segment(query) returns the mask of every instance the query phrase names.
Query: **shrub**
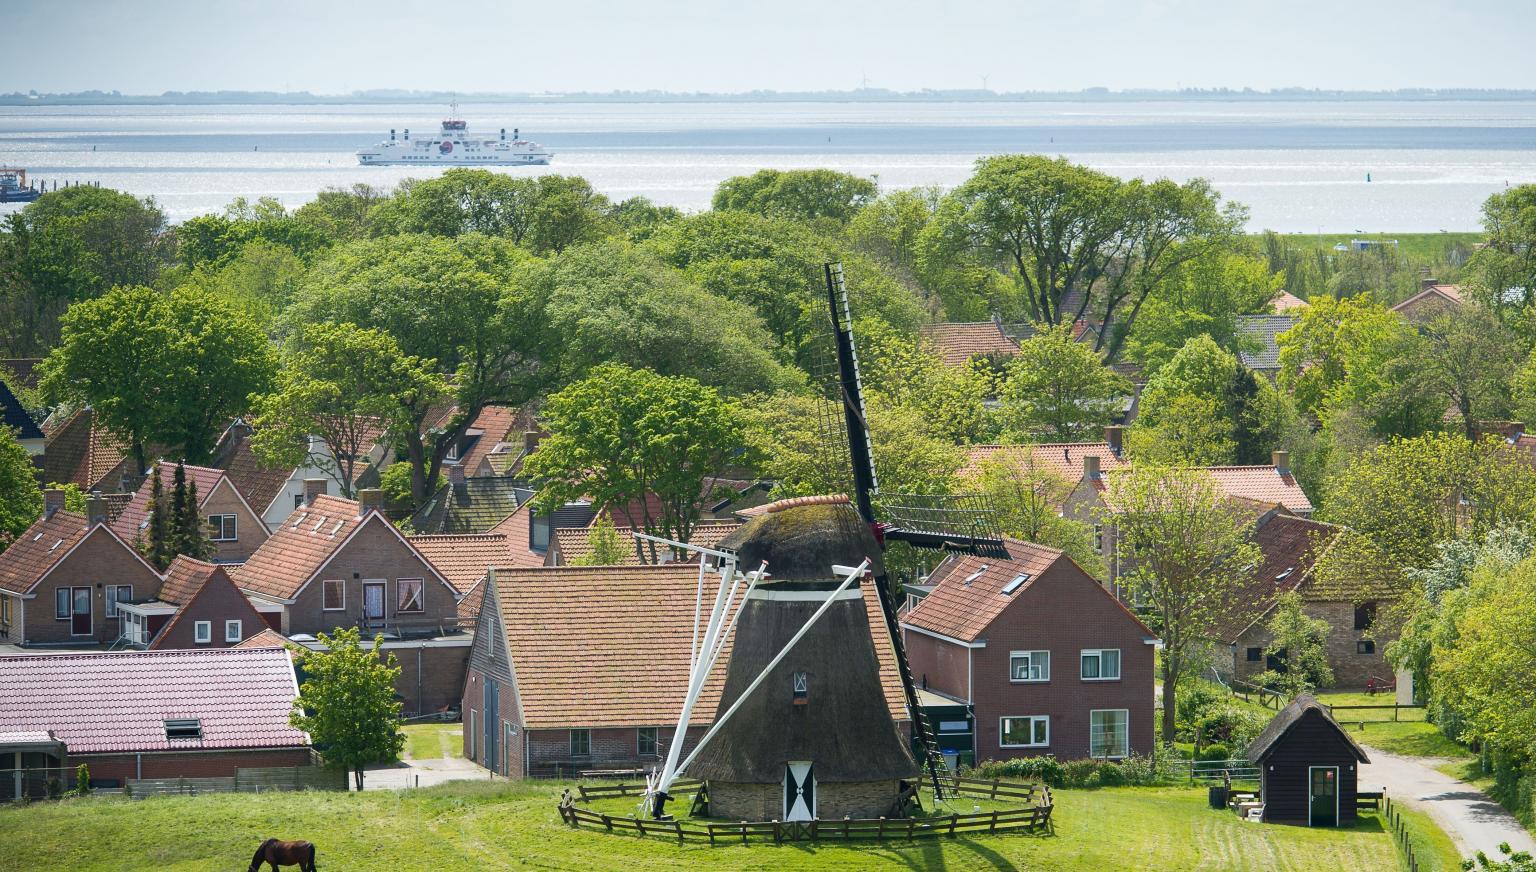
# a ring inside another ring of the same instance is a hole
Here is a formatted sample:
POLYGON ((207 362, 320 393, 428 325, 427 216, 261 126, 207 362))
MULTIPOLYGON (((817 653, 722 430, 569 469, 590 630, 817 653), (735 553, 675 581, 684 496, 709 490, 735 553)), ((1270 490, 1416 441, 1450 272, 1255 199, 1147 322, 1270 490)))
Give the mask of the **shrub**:
POLYGON ((1231 758, 1231 750, 1227 745, 1220 743, 1213 743, 1202 748, 1200 752, 1196 755, 1196 759, 1200 761, 1224 761, 1231 758))
POLYGON ((1102 765, 1101 761, 1090 759, 1070 761, 1063 765, 1064 785, 1068 787, 1089 788, 1100 786, 1099 770, 1102 765))
POLYGON ((1197 726, 1210 710, 1224 703, 1225 695, 1208 684, 1196 682, 1180 692, 1176 706, 1177 739, 1183 741, 1194 741, 1197 726))
POLYGON ((973 776, 981 779, 1018 778, 1042 783, 1054 787, 1061 787, 1065 782, 1062 765, 1052 756, 1018 758, 1002 761, 987 760, 982 762, 970 771, 973 776))
POLYGON ((76 770, 76 788, 75 792, 80 796, 85 796, 89 794, 90 790, 90 778, 89 769, 86 764, 80 764, 76 770))
POLYGON ((1129 783, 1128 778, 1121 765, 1113 762, 1105 762, 1098 767, 1098 781, 1100 785, 1107 787, 1123 786, 1129 783))
POLYGON ((1259 734, 1270 719, 1268 715, 1232 703, 1228 701, 1206 713, 1199 722, 1198 728, 1204 740, 1226 744, 1231 748, 1243 749, 1259 734))

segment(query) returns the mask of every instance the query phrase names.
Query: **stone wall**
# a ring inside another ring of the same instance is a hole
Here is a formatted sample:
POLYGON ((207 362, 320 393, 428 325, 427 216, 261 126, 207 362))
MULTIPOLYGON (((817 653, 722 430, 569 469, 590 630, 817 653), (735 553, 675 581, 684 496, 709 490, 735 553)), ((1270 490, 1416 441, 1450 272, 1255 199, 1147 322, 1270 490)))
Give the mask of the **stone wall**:
MULTIPOLYGON (((1367 639, 1371 634, 1369 630, 1356 630, 1354 626, 1355 606, 1351 602, 1304 601, 1303 610, 1310 618, 1326 620, 1331 627, 1326 643, 1328 663, 1334 674, 1334 686, 1340 688, 1364 688, 1369 678, 1391 679, 1394 673, 1382 652, 1390 638, 1367 639), (1360 652, 1360 643, 1369 641, 1374 650, 1368 654, 1360 652)), ((1238 678, 1247 680, 1265 670, 1265 660, 1261 654, 1257 661, 1249 660, 1249 649, 1262 649, 1272 641, 1265 618, 1239 636, 1233 654, 1233 670, 1238 678)))

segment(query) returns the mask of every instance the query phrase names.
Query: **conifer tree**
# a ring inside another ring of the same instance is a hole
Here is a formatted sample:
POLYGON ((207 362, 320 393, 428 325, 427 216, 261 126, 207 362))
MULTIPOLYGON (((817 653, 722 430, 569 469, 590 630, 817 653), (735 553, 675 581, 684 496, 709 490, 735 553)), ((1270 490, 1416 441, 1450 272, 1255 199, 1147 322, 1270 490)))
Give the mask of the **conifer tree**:
POLYGON ((195 482, 187 481, 184 463, 178 462, 175 474, 169 534, 170 546, 167 562, 178 554, 201 560, 207 559, 212 554, 212 546, 200 516, 195 482))
POLYGON ((137 546, 145 559, 158 569, 163 571, 174 555, 171 540, 171 515, 162 484, 160 464, 155 462, 152 469, 150 495, 147 510, 148 525, 137 546))

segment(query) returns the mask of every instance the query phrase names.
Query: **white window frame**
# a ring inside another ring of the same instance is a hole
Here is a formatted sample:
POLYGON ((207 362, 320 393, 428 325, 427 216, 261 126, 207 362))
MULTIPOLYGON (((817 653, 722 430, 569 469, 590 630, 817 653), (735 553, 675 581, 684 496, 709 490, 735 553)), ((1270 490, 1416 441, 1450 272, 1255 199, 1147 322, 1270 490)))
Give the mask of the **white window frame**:
POLYGON ((242 621, 237 619, 226 619, 224 622, 224 641, 227 643, 237 643, 243 640, 243 630, 242 621), (233 628, 233 634, 230 633, 233 628))
POLYGON ((1048 683, 1050 679, 1050 651, 1046 649, 1038 649, 1034 650, 1018 650, 1010 652, 1009 661, 1009 678, 1012 683, 1048 683), (1028 658, 1030 670, 1034 668, 1037 655, 1044 655, 1042 664, 1041 677, 1035 678, 1016 678, 1015 660, 1022 657, 1028 658))
POLYGON ((346 583, 344 579, 324 579, 322 582, 322 611, 346 611, 346 583), (339 585, 341 593, 341 605, 336 607, 327 606, 325 592, 327 587, 332 584, 339 585))
POLYGON ((1130 754, 1129 726, 1130 724, 1129 709, 1090 709, 1089 728, 1090 733, 1089 742, 1089 752, 1091 758, 1100 759, 1122 759, 1130 754), (1095 715, 1107 713, 1119 713, 1123 715, 1124 728, 1123 733, 1124 742, 1120 753, 1094 754, 1094 731, 1095 715))
POLYGON ((132 585, 106 585, 104 589, 106 615, 107 619, 115 619, 120 616, 116 605, 120 602, 131 601, 133 597, 132 585), (127 594, 125 598, 124 591, 127 594))
POLYGON ((1050 717, 1046 715, 1029 715, 1025 716, 1005 716, 999 718, 999 728, 998 743, 1000 748, 1044 748, 1050 746, 1050 717), (1017 744, 1007 743, 1005 739, 1008 732, 1008 725, 1010 721, 1029 721, 1028 733, 1030 741, 1023 744, 1017 744), (1039 724, 1044 724, 1045 736, 1043 741, 1035 741, 1036 729, 1039 724))
POLYGON ((73 613, 73 598, 72 587, 57 587, 55 591, 55 620, 70 620, 73 613))
POLYGON ((1123 661, 1121 649, 1083 649, 1080 653, 1080 680, 1086 682, 1105 682, 1121 680, 1123 661), (1104 676, 1104 654, 1111 651, 1115 653, 1116 672, 1113 676, 1104 676), (1097 660, 1099 675, 1094 677, 1085 676, 1083 665, 1091 657, 1097 660))
POLYGON ((210 644, 212 640, 212 621, 196 621, 194 624, 194 640, 195 644, 210 644))
POLYGON ((397 600, 396 613, 417 614, 425 611, 424 604, 425 583, 423 578, 401 578, 396 580, 397 600), (401 602, 403 587, 408 582, 413 584, 417 587, 416 608, 405 608, 401 602))
POLYGON ((215 521, 219 521, 219 535, 210 535, 210 541, 217 542, 230 542, 238 540, 238 523, 236 514, 230 513, 226 514, 217 514, 206 516, 210 529, 215 521), (225 519, 227 520, 230 532, 228 536, 223 535, 225 519))

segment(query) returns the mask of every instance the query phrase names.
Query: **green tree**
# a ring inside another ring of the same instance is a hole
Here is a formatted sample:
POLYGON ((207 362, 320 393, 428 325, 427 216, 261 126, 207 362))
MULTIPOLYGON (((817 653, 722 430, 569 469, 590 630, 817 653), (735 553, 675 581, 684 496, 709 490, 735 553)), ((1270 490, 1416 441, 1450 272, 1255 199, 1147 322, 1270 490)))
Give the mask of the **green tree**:
POLYGON ((171 257, 164 216, 153 202, 110 189, 82 186, 51 192, 5 219, 5 233, 0 235, 0 276, 10 272, 14 281, 0 283, 0 342, 15 356, 44 354, 60 339, 60 318, 72 303, 97 298, 116 285, 152 284, 171 257))
POLYGON ((34 466, 26 450, 19 442, 13 429, 0 426, 0 551, 30 526, 41 515, 43 508, 43 496, 36 483, 34 466))
POLYGON ((604 515, 595 519, 589 527, 590 552, 579 556, 571 561, 572 565, 597 566, 610 566, 622 563, 625 556, 625 550, 622 540, 608 516, 604 515))
POLYGON ((1266 261, 1237 252, 1215 249, 1177 268, 1147 299, 1138 316, 1135 330, 1126 341, 1126 356, 1142 365, 1145 377, 1152 377, 1190 340, 1201 335, 1209 336, 1220 348, 1233 353, 1259 350, 1257 342, 1237 332, 1239 315, 1265 313, 1285 276, 1270 273, 1266 261))
POLYGON ((388 192, 364 183, 355 183, 347 188, 334 187, 321 190, 314 199, 295 210, 293 214, 295 221, 313 227, 321 235, 335 241, 349 241, 368 235, 371 228, 371 210, 389 197, 388 192))
POLYGON ((1235 356, 1220 347, 1210 336, 1202 334, 1191 339, 1150 379, 1143 390, 1133 438, 1133 451, 1141 461, 1162 457, 1164 462, 1194 465, 1258 464, 1267 460, 1279 437, 1280 413, 1278 399, 1272 385, 1243 366, 1235 356))
POLYGON ((395 699, 395 682, 401 671, 394 653, 382 652, 383 636, 375 638, 371 650, 363 647, 357 627, 338 629, 333 635, 318 634, 321 650, 302 650, 298 652, 306 677, 289 719, 293 726, 308 733, 328 767, 354 772, 355 790, 364 789, 364 766, 397 761, 406 741, 400 729, 401 703, 395 699))
POLYGON ((684 217, 682 211, 673 206, 658 206, 644 196, 635 196, 613 205, 607 212, 607 217, 624 236, 635 242, 644 241, 669 224, 684 217))
POLYGON ((214 549, 201 516, 195 481, 187 480, 184 464, 178 460, 175 473, 169 526, 171 533, 170 543, 171 557, 182 555, 199 560, 207 560, 212 556, 214 549))
POLYGON ((1527 349, 1536 342, 1536 185, 1515 186, 1492 195, 1483 204, 1483 224, 1487 239, 1486 244, 1474 254, 1467 267, 1471 293, 1503 323, 1520 334, 1527 349))
POLYGON ((763 169, 751 175, 732 177, 720 183, 713 197, 712 208, 718 211, 734 210, 806 221, 829 219, 839 224, 846 224, 877 195, 877 187, 871 179, 828 169, 781 170, 763 169))
POLYGON ((1011 431, 1023 438, 1075 443, 1092 437, 1118 416, 1121 399, 1132 391, 1130 383, 1105 365, 1100 355, 1073 338, 1070 324, 1044 328, 1020 344, 1020 351, 1008 364, 1000 395, 1002 420, 1011 431))
POLYGON ((589 498, 597 511, 639 506, 641 517, 632 519, 647 533, 687 542, 701 513, 708 482, 718 475, 733 452, 742 447, 742 433, 732 404, 720 397, 717 391, 687 377, 668 377, 614 363, 595 368, 589 377, 549 397, 544 409, 544 426, 550 431, 524 465, 525 474, 542 483, 538 505, 550 510, 574 499, 589 498))
POLYGON ((1134 600, 1144 603, 1162 643, 1160 666, 1163 691, 1162 734, 1169 742, 1174 735, 1179 680, 1191 672, 1214 636, 1217 622, 1233 604, 1261 556, 1250 540, 1252 524, 1239 517, 1215 482, 1205 472, 1139 465, 1110 478, 1108 502, 1118 509, 1103 520, 1117 527, 1123 563, 1121 582, 1130 588, 1134 600))
POLYGON ((129 444, 139 472, 147 471, 146 443, 154 442, 193 462, 209 457, 221 428, 235 415, 245 412, 249 395, 267 389, 275 366, 275 356, 264 333, 248 317, 224 302, 194 289, 181 288, 166 295, 144 287, 119 287, 96 299, 78 303, 62 318, 63 339, 42 366, 41 388, 53 400, 91 406, 101 422, 129 444))
POLYGON ((409 411, 437 402, 449 392, 446 382, 434 369, 435 363, 404 354, 391 334, 350 324, 322 323, 305 327, 296 335, 271 392, 252 398, 255 411, 253 447, 260 458, 275 466, 294 467, 313 464, 339 483, 343 496, 352 499, 354 483, 369 450, 383 437, 410 435, 416 423, 409 411))
POLYGON ((918 269, 920 235, 933 219, 943 195, 940 188, 917 188, 890 191, 857 212, 849 223, 848 236, 859 249, 907 274, 915 275, 918 269))
POLYGON ((183 284, 199 289, 241 310, 266 331, 275 332, 281 312, 291 303, 304 279, 306 267, 302 259, 287 247, 261 238, 248 240, 216 265, 212 261, 201 265, 189 274, 183 284))
POLYGON ((331 245, 332 238, 314 224, 298 220, 276 198, 264 197, 253 203, 240 196, 227 207, 222 215, 204 215, 192 218, 176 226, 175 231, 179 258, 187 267, 221 268, 251 242, 260 241, 279 247, 305 259, 331 245))
POLYGON ((975 482, 978 489, 988 497, 1003 532, 1024 541, 1062 550, 1084 569, 1098 578, 1104 578, 1105 568, 1101 555, 1095 548, 1092 528, 1082 522, 1063 516, 1060 508, 1066 501, 1073 486, 1053 470, 1035 466, 1032 452, 1026 449, 1013 456, 1000 453, 983 463, 975 482))
POLYGON ((161 472, 161 464, 155 463, 151 472, 150 492, 147 507, 147 525, 134 543, 145 559, 162 572, 175 556, 173 517, 174 509, 165 492, 161 472))
POLYGON ((1229 464, 1237 451, 1232 436, 1232 423, 1217 399, 1189 394, 1173 395, 1163 404, 1155 422, 1139 418, 1127 434, 1126 451, 1137 463, 1181 467, 1193 467, 1229 464))
POLYGON ((512 177, 482 169, 454 168, 434 179, 414 180, 400 186, 393 198, 372 208, 368 214, 374 235, 419 234, 455 237, 471 233, 503 237, 538 254, 557 253, 573 245, 602 238, 610 228, 606 216, 608 201, 583 178, 553 175, 530 178, 512 177))
POLYGON ((1519 364, 1517 355, 1518 341, 1491 313, 1479 304, 1449 307, 1419 327, 1421 353, 1412 364, 1425 375, 1435 394, 1460 414, 1465 435, 1475 439, 1479 422, 1504 419, 1512 410, 1510 385, 1519 364))
POLYGON ((1330 686, 1333 681, 1333 674, 1327 658, 1326 640, 1332 628, 1326 620, 1314 619, 1305 614, 1300 594, 1293 590, 1279 595, 1267 627, 1271 639, 1264 652, 1267 656, 1283 663, 1283 669, 1265 671, 1255 678, 1256 683, 1278 690, 1289 697, 1311 692, 1314 688, 1330 686))
POLYGON ((85 514, 87 510, 87 496, 77 483, 71 482, 64 483, 50 482, 42 489, 61 491, 65 497, 64 510, 78 514, 85 514))
POLYGON ((519 406, 538 395, 551 375, 543 366, 547 339, 542 299, 530 290, 520 267, 527 257, 507 242, 472 234, 452 239, 432 236, 398 236, 344 243, 314 267, 286 317, 291 330, 325 322, 348 323, 389 334, 406 357, 436 361, 437 371, 451 383, 455 412, 447 421, 429 428, 441 410, 437 397, 413 393, 395 397, 408 424, 400 441, 412 474, 412 502, 420 506, 437 487, 443 460, 486 404, 519 406))
POLYGON ((994 418, 985 407, 986 398, 995 393, 994 379, 986 367, 978 363, 957 367, 947 366, 919 337, 899 333, 882 320, 860 321, 855 327, 862 382, 867 400, 892 406, 907 406, 924 417, 932 434, 960 444, 987 440, 992 435, 994 418))

